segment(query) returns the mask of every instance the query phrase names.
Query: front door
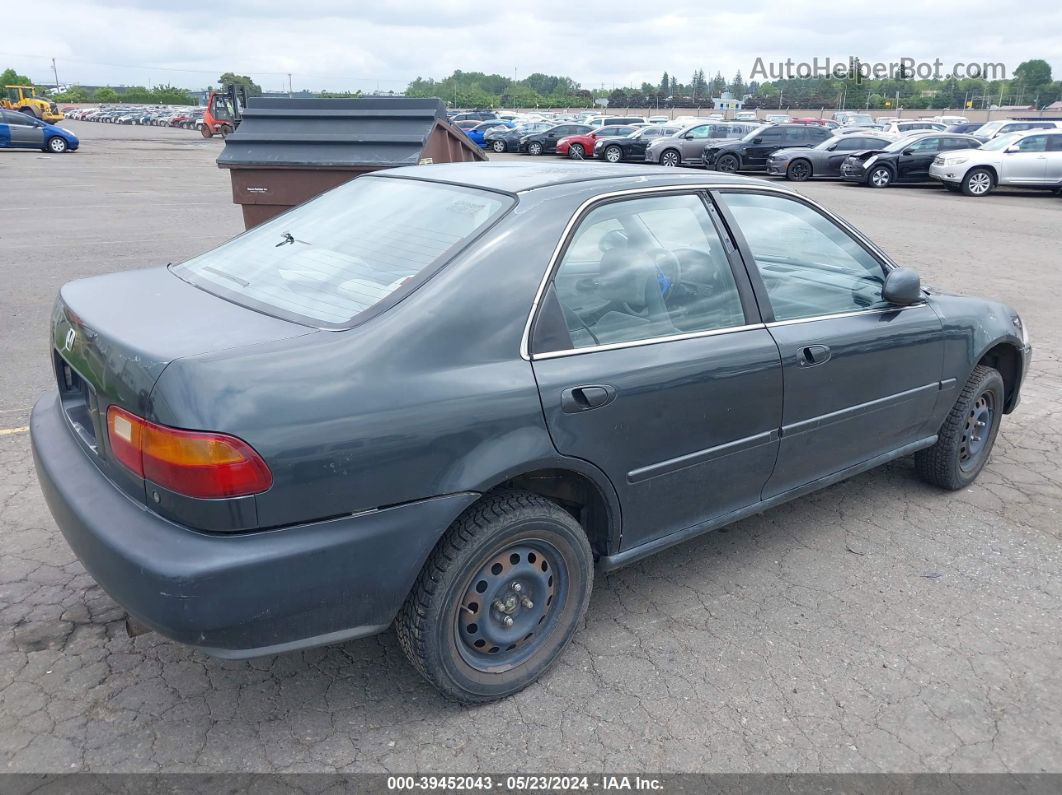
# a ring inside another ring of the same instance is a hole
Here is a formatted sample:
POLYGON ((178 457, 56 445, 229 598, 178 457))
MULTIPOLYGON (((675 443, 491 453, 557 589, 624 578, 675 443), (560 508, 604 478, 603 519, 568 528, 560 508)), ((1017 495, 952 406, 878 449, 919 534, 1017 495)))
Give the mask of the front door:
MULTIPOLYGON (((767 159, 771 153, 786 145, 786 127, 773 127, 762 130, 758 136, 745 146, 742 155, 742 167, 749 169, 765 169, 767 159)), ((807 146, 806 142, 802 141, 795 146, 807 146)))
POLYGON ((43 128, 40 122, 21 113, 8 111, 4 113, 4 118, 9 128, 10 146, 21 148, 32 148, 39 149, 44 146, 44 139, 43 128))
POLYGON ((779 349, 783 368, 784 404, 778 462, 762 496, 769 498, 921 440, 937 430, 926 426, 942 393, 943 329, 937 314, 926 304, 900 308, 886 303, 881 297, 886 270, 880 259, 836 222, 799 198, 760 193, 727 191, 719 195, 745 242, 745 252, 759 292, 761 309, 767 305, 774 317, 766 324, 779 349))
POLYGON ((757 502, 775 461, 782 407, 782 378, 777 346, 759 319, 746 273, 700 194, 644 195, 603 204, 588 213, 577 228, 545 294, 531 340, 532 367, 539 386, 545 420, 558 451, 591 462, 607 474, 621 498, 624 550, 757 502))
POLYGON ((926 136, 915 141, 902 151, 897 160, 897 178, 901 181, 925 181, 929 179, 929 169, 941 147, 941 140, 939 136, 926 136))
POLYGON ((1019 185, 1023 184, 1038 185, 1047 181, 1048 156, 1047 152, 1049 135, 1045 134, 1032 134, 1020 139, 1004 151, 1001 164, 1001 182, 1019 185))

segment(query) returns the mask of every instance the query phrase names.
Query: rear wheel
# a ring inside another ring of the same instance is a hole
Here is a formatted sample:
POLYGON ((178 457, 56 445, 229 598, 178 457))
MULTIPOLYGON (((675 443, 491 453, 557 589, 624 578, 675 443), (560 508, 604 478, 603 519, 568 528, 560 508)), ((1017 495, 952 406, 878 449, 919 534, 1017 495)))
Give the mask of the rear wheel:
POLYGON ((800 159, 792 162, 786 169, 786 179, 792 181, 806 181, 812 174, 812 169, 810 163, 806 160, 800 159))
POLYGON ((660 165, 668 167, 675 167, 680 166, 681 158, 677 150, 672 149, 668 149, 661 154, 660 161, 660 165))
POLYGON ((892 179, 892 171, 887 167, 883 166, 879 166, 872 169, 867 178, 867 184, 875 188, 884 188, 890 186, 892 179))
POLYGON ((543 145, 539 142, 531 142, 528 146, 528 153, 534 156, 540 156, 543 152, 543 145))
POLYGON ((234 132, 234 126, 227 124, 223 124, 220 129, 220 133, 223 138, 227 137, 234 132))
POLYGON ((46 150, 56 154, 60 154, 66 152, 68 148, 67 141, 58 136, 52 136, 46 143, 46 150))
POLYGON ((1004 384, 998 370, 979 364, 966 383, 938 433, 938 440, 934 446, 916 453, 915 460, 917 473, 928 482, 947 490, 959 490, 971 484, 983 468, 989 456, 999 430, 1004 402, 1004 384))
POLYGON ((25 114, 33 117, 39 119, 40 117, 35 107, 31 106, 26 106, 18 109, 18 111, 25 114))
POLYGON ((204 138, 210 138, 214 135, 209 124, 204 123, 200 125, 200 129, 201 133, 204 138))
POLYGON ((592 586, 593 556, 583 529, 565 510, 543 497, 523 491, 512 491, 486 497, 454 522, 429 559, 395 621, 399 643, 415 668, 442 693, 465 703, 487 702, 508 696, 529 685, 550 668, 571 639, 586 610, 592 586))
POLYGON ((961 189, 964 194, 968 196, 980 197, 988 194, 995 188, 995 180, 991 171, 984 168, 973 168, 965 176, 961 184, 961 189))
POLYGON ((569 145, 568 156, 571 159, 580 160, 584 159, 585 153, 584 147, 580 144, 574 143, 569 145))
POLYGON ((725 173, 732 173, 738 170, 739 164, 737 157, 731 154, 726 154, 719 157, 715 165, 716 170, 725 173))
POLYGON ((605 160, 611 163, 616 163, 621 162, 623 155, 622 150, 619 146, 611 145, 605 149, 604 156, 605 160))
POLYGON ((492 148, 495 153, 504 153, 506 150, 506 145, 504 141, 498 140, 492 141, 492 148))

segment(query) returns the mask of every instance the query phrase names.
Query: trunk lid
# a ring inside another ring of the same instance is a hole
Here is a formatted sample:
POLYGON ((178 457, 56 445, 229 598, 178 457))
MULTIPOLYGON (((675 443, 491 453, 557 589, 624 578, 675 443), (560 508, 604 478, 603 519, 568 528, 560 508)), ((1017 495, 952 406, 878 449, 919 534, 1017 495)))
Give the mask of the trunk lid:
MULTIPOLYGON (((216 297, 183 281, 163 267, 99 276, 69 283, 61 289, 53 311, 52 324, 53 363, 64 414, 83 445, 100 466, 134 494, 138 486, 111 459, 106 441, 106 411, 112 403, 152 420, 151 391, 158 378, 172 361, 188 356, 269 342, 317 332, 304 326, 256 312, 216 297)), ((142 484, 138 496, 143 498, 142 484)))

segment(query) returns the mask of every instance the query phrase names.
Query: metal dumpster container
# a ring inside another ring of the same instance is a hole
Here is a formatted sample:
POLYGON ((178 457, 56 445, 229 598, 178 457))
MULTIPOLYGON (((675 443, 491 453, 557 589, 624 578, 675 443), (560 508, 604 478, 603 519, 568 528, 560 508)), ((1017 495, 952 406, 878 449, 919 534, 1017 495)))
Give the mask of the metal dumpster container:
POLYGON ((486 156, 458 128, 448 121, 444 104, 437 99, 375 97, 354 99, 299 99, 255 97, 249 100, 238 129, 228 136, 216 164, 230 172, 234 203, 241 205, 246 229, 250 228, 290 208, 362 174, 386 168, 411 165, 486 160, 486 156))

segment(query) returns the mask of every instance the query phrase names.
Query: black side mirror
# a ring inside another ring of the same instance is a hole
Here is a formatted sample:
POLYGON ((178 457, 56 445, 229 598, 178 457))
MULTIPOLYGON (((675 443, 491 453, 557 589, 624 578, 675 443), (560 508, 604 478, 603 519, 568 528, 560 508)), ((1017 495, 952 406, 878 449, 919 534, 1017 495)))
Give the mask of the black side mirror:
POLYGON ((755 144, 759 144, 763 143, 763 138, 761 137, 757 137, 753 139, 753 143, 755 144))
POLYGON ((908 268, 897 268, 889 272, 886 277, 883 288, 883 299, 892 304, 906 306, 920 302, 922 298, 919 275, 913 270, 908 268))
POLYGON ((910 156, 914 154, 914 150, 910 148, 903 150, 902 155, 906 156, 910 156))
POLYGON ((839 144, 833 144, 826 149, 829 151, 833 151, 837 149, 838 145, 839 144))

